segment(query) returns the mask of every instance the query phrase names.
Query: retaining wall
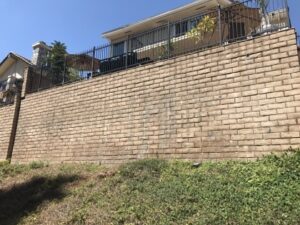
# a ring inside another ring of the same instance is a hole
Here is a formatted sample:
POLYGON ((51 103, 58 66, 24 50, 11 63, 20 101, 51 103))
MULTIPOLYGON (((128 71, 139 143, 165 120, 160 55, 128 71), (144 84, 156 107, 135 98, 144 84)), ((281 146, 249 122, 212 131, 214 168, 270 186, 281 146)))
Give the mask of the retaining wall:
POLYGON ((0 161, 5 160, 6 158, 9 144, 12 128, 14 114, 15 108, 14 104, 9 106, 1 107, 0 110, 0 161))
MULTIPOLYGON (((278 152, 300 145, 300 83, 299 62, 295 31, 291 29, 252 39, 215 48, 106 75, 89 80, 28 95, 22 102, 20 115, 13 155, 13 162, 28 162, 34 160, 44 160, 52 162, 100 162, 104 164, 117 164, 132 160, 147 158, 177 158, 194 160, 253 159, 272 152, 278 152)), ((1 132, 0 146, 5 146, 6 138, 1 132)), ((1 116, 8 113, 9 109, 0 109, 1 116)))

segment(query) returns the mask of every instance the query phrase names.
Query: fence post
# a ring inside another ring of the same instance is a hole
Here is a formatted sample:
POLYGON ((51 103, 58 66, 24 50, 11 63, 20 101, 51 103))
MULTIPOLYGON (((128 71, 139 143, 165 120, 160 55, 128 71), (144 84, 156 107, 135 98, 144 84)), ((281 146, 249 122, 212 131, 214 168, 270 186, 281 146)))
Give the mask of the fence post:
POLYGON ((288 2, 288 0, 285 0, 285 6, 287 13, 287 24, 290 29, 292 25, 291 26, 290 12, 288 2))
POLYGON ((222 28, 221 13, 221 7, 222 6, 218 5, 218 25, 219 39, 219 43, 221 46, 223 41, 222 38, 222 28))
POLYGON ((40 89, 41 84, 43 69, 43 63, 41 66, 40 76, 39 77, 37 91, 41 90, 40 89))
POLYGON ((6 159, 10 164, 13 155, 13 151, 16 135, 19 117, 21 104, 21 96, 23 81, 20 83, 16 83, 17 88, 16 89, 15 97, 14 102, 14 110, 13 121, 12 125, 9 139, 9 143, 7 151, 6 159))
POLYGON ((93 47, 93 51, 92 62, 92 71, 91 76, 93 77, 95 69, 94 66, 95 68, 94 61, 95 57, 96 47, 93 47))
POLYGON ((168 39, 167 50, 167 54, 168 58, 170 58, 170 54, 171 42, 171 36, 170 27, 170 23, 168 20, 168 39))

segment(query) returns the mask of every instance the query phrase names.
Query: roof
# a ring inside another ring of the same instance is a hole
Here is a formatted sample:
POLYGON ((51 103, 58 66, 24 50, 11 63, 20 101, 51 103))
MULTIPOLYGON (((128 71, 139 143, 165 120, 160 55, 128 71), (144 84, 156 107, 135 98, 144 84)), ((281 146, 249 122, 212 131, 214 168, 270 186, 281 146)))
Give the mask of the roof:
POLYGON ((10 58, 17 59, 18 59, 24 62, 29 65, 32 65, 33 66, 32 62, 28 59, 18 54, 11 52, 2 60, 2 62, 0 64, 0 68, 4 62, 5 63, 6 60, 10 58))
POLYGON ((19 60, 30 66, 34 66, 30 60, 24 57, 12 52, 10 52, 2 61, 0 64, 0 74, 4 72, 14 63, 18 60, 19 60))
POLYGON ((196 1, 163 13, 137 22, 133 24, 128 24, 112 30, 103 33, 102 36, 110 40, 115 40, 134 33, 140 32, 157 27, 166 23, 175 21, 199 14, 207 12, 208 10, 218 6, 219 5, 224 7, 229 5, 233 3, 233 0, 196 0, 196 1))

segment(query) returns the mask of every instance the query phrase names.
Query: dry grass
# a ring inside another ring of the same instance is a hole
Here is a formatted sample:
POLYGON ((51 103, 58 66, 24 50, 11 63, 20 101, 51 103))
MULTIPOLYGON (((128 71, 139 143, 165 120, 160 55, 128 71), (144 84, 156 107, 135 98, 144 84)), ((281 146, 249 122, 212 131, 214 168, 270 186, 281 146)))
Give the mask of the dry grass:
POLYGON ((48 165, 41 162, 34 162, 29 165, 10 165, 3 161, 0 165, 0 225, 27 224, 67 224, 71 220, 72 212, 76 206, 81 203, 81 199, 73 195, 88 182, 91 181, 101 180, 103 177, 110 176, 112 173, 98 165, 92 164, 72 164, 48 165))

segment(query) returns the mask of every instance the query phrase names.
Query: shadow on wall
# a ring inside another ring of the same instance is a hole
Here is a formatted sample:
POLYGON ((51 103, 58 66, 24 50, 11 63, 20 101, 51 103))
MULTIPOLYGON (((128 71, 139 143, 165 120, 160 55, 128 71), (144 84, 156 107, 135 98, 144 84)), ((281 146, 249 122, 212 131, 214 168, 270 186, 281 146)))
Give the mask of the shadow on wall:
POLYGON ((79 176, 62 176, 62 175, 55 178, 37 177, 33 178, 29 181, 12 187, 11 189, 5 190, 0 189, 0 225, 14 225, 18 224, 23 217, 35 211, 43 202, 63 199, 66 195, 64 190, 64 186, 68 183, 72 183, 80 178, 79 176))

